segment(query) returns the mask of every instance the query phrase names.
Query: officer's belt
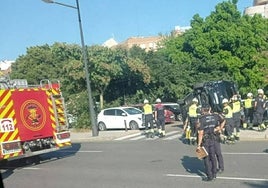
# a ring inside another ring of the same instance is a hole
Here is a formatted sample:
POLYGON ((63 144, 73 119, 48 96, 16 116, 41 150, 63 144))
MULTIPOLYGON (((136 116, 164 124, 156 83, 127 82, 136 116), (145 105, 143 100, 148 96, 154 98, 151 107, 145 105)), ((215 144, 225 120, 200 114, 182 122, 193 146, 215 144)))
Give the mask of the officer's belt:
POLYGON ((209 133, 204 135, 204 140, 211 139, 212 140, 216 140, 216 136, 217 137, 214 133, 209 133))

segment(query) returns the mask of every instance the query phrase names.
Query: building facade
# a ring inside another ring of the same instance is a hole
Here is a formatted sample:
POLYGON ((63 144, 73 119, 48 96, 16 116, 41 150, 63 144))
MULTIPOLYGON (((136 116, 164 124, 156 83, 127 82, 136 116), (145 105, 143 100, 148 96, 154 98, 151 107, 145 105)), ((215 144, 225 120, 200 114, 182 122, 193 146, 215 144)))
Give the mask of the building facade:
POLYGON ((159 47, 159 42, 164 38, 160 36, 152 36, 148 37, 131 37, 129 38, 125 41, 117 45, 120 47, 126 48, 129 49, 133 47, 133 46, 137 46, 145 50, 146 51, 151 51, 149 50, 156 51, 159 47))
POLYGON ((262 17, 267 18, 268 18, 268 0, 254 0, 253 5, 254 6, 248 7, 246 8, 244 12, 244 14, 251 16, 252 16, 256 14, 260 14, 262 17))

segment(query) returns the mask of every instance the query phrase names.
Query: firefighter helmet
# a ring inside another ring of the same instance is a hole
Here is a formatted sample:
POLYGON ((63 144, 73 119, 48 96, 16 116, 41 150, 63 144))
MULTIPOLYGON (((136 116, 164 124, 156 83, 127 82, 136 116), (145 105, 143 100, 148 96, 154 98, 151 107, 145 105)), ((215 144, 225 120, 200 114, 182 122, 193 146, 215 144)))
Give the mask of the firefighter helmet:
POLYGON ((252 97, 254 95, 252 93, 248 93, 247 96, 248 97, 252 97))
POLYGON ((228 103, 228 99, 224 98, 222 101, 222 104, 227 103, 228 103))
POLYGON ((258 89, 258 94, 264 94, 264 93, 263 89, 258 89))
POLYGON ((146 98, 144 101, 144 104, 149 103, 149 102, 146 98))
POLYGON ((197 98, 193 98, 192 102, 194 102, 198 103, 198 99, 197 98))
POLYGON ((156 103, 161 103, 161 99, 157 98, 156 101, 156 103))

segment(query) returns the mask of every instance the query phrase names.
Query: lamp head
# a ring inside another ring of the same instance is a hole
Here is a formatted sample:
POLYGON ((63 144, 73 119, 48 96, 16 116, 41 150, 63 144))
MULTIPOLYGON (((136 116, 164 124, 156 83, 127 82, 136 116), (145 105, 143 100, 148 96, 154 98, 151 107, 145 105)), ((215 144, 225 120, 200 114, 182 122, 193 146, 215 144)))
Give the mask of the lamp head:
POLYGON ((41 0, 47 3, 54 3, 54 1, 52 0, 41 0))

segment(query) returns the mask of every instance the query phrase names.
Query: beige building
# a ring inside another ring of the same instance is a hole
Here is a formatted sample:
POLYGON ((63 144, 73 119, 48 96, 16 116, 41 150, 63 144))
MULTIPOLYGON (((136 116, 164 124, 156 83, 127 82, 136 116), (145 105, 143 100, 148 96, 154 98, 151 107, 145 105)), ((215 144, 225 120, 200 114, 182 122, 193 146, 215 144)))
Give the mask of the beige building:
POLYGON ((11 71, 11 64, 15 61, 10 61, 4 60, 6 61, 0 61, 0 76, 4 75, 8 75, 11 71))
POLYGON ((256 14, 259 14, 263 16, 261 17, 268 18, 268 0, 254 0, 253 2, 253 6, 249 7, 246 8, 244 12, 244 14, 252 16, 256 14))
POLYGON ((125 41, 119 44, 118 46, 129 49, 130 48, 134 47, 132 46, 137 46, 143 49, 145 49, 145 51, 149 51, 151 50, 156 51, 159 46, 159 42, 164 38, 160 36, 151 36, 149 37, 131 37, 129 38, 125 41))

